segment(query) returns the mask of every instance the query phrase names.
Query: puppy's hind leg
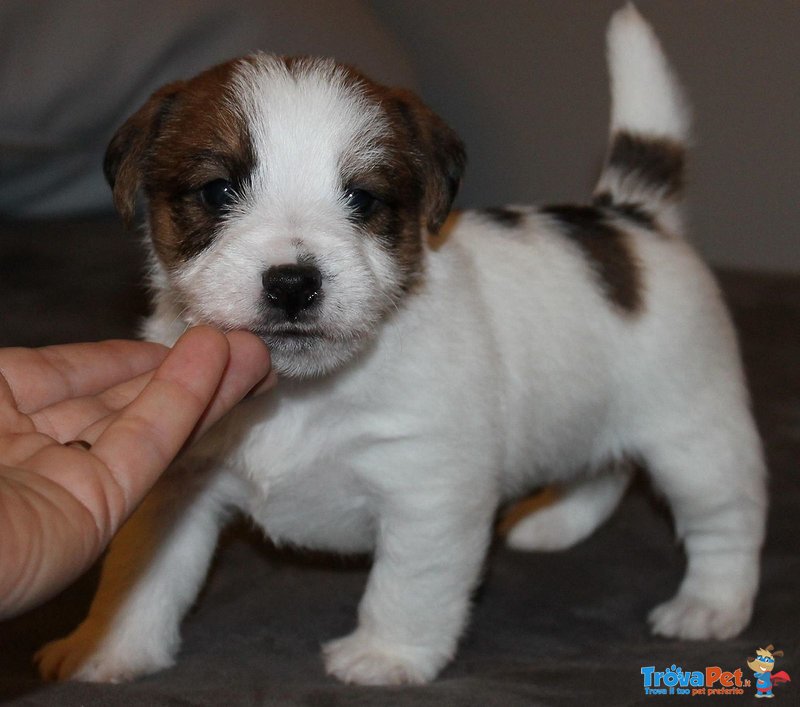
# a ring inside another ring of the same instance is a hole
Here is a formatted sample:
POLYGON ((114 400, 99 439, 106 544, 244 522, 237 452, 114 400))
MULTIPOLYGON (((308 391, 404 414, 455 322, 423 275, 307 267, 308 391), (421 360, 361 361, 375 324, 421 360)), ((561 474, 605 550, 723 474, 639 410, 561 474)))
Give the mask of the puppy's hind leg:
POLYGON ((512 527, 506 539, 508 546, 516 550, 545 552, 565 550, 586 539, 611 516, 623 495, 634 472, 626 463, 621 463, 597 475, 575 481, 559 489, 557 498, 551 503, 531 513, 520 520, 512 527))
POLYGON ((765 471, 758 437, 748 412, 743 406, 721 411, 717 417, 705 420, 707 424, 677 435, 672 434, 645 452, 645 461, 655 484, 664 493, 673 512, 677 534, 683 541, 687 557, 686 573, 676 596, 653 610, 649 618, 654 633, 683 639, 726 639, 736 635, 749 623, 759 578, 759 557, 764 535, 766 511, 765 471))
POLYGON ((114 539, 104 564, 99 587, 87 618, 71 635, 47 644, 36 655, 40 673, 46 679, 71 679, 90 682, 119 682, 171 666, 179 645, 179 622, 196 597, 216 544, 224 506, 231 501, 238 481, 228 476, 205 478, 200 472, 171 469, 160 481, 114 539))

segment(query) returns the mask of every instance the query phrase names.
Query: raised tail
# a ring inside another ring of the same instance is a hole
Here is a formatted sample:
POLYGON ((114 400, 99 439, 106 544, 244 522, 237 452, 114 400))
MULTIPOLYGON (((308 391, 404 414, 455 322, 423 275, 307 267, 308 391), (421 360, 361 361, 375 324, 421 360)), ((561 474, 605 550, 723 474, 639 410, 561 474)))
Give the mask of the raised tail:
POLYGON ((612 100, 609 153, 595 191, 594 200, 599 205, 617 209, 658 225, 661 229, 677 235, 682 233, 681 204, 683 194, 686 144, 689 136, 689 109, 681 88, 650 25, 644 19, 630 2, 614 14, 608 28, 607 45, 612 100))

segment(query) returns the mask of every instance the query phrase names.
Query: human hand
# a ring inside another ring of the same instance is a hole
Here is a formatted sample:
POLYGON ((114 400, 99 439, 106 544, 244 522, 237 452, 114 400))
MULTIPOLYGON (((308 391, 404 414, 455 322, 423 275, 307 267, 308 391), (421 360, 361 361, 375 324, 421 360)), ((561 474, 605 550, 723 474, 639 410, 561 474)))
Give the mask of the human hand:
POLYGON ((105 548, 117 530, 183 446, 204 431, 258 384, 259 391, 273 384, 267 350, 257 337, 242 331, 225 335, 206 326, 188 330, 171 350, 157 344, 131 341, 112 341, 31 349, 0 349, 0 618, 9 617, 49 598, 86 570, 105 548), (89 449, 79 443, 64 445, 70 440, 83 440, 91 445, 89 449))

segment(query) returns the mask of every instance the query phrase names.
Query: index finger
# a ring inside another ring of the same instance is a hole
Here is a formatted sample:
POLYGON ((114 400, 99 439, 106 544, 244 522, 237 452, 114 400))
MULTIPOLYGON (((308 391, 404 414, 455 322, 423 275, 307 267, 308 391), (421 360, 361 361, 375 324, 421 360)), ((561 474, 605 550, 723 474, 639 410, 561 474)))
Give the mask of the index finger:
MULTIPOLYGON (((103 432, 92 447, 92 453, 103 461, 125 493, 128 512, 182 448, 213 400, 231 359, 230 339, 210 327, 195 327, 183 335, 141 393, 103 432)), ((232 405, 232 399, 240 398, 269 371, 269 358, 264 344, 253 335, 240 332, 236 338, 237 360, 247 359, 246 370, 233 377, 232 386, 237 390, 224 396, 232 405)))
POLYGON ((18 409, 24 413, 30 413, 69 398, 95 394, 124 381, 156 368, 166 357, 168 348, 149 342, 118 340, 60 345, 35 349, 23 348, 12 348, 0 349, 0 373, 5 379, 18 409))

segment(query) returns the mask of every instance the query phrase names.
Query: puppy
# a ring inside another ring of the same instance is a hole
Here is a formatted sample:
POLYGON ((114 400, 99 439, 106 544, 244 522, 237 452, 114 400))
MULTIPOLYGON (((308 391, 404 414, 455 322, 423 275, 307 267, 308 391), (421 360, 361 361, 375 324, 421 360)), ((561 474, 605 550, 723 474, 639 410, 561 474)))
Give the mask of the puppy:
POLYGON ((270 395, 245 402, 175 464, 114 540, 89 617, 73 634, 42 649, 37 658, 44 677, 100 681, 126 680, 172 665, 179 646, 179 622, 199 592, 222 525, 232 510, 244 511, 274 542, 339 553, 373 552, 374 562, 353 633, 324 646, 326 671, 344 681, 365 684, 422 683, 433 679, 454 655, 486 553, 498 504, 544 484, 559 482, 568 489, 557 503, 521 522, 509 535, 512 546, 529 550, 564 548, 586 536, 613 511, 627 484, 626 458, 640 461, 670 506, 689 561, 678 595, 649 614, 654 633, 684 639, 729 638, 748 623, 757 586, 766 507, 763 457, 749 408, 734 332, 713 279, 682 237, 681 209, 688 116, 680 90, 649 26, 630 5, 613 16, 608 35, 613 105, 609 154, 591 205, 468 210, 445 223, 466 162, 462 142, 411 93, 388 89, 331 60, 287 59, 257 53, 160 89, 114 136, 104 165, 121 216, 132 219, 138 189, 146 196, 156 309, 144 328, 147 337, 170 345, 189 324, 255 331, 268 343, 282 384, 270 395))

